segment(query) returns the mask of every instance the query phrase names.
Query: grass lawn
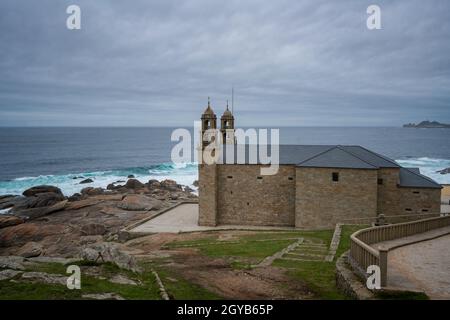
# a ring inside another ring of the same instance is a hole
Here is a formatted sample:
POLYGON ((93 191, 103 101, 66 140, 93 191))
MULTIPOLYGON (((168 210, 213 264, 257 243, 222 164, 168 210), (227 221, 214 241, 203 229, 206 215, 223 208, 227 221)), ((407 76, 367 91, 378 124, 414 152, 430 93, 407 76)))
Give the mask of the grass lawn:
MULTIPOLYGON (((186 247, 198 249, 202 254, 213 257, 222 257, 231 261, 231 266, 237 269, 248 269, 252 267, 250 261, 257 262, 281 250, 301 237, 313 243, 324 243, 328 247, 331 241, 334 230, 321 230, 319 231, 262 231, 251 234, 245 234, 239 235, 237 232, 231 239, 223 240, 219 239, 217 235, 212 234, 205 239, 190 241, 183 241, 173 242, 167 245, 167 249, 181 248, 186 247)), ((367 226, 363 225, 344 225, 342 230, 340 243, 334 262, 316 261, 296 261, 280 259, 275 260, 273 265, 279 267, 288 269, 288 274, 294 279, 306 284, 314 294, 316 299, 347 299, 337 289, 335 283, 335 261, 341 254, 349 249, 350 242, 349 238, 352 233, 367 226)), ((304 252, 315 254, 314 249, 305 249, 304 252)))
MULTIPOLYGON (((11 299, 17 300, 24 299, 36 300, 47 299, 83 299, 82 295, 86 294, 107 293, 115 293, 126 299, 160 299, 159 289, 152 274, 146 272, 142 274, 138 274, 125 270, 120 269, 114 265, 108 263, 98 266, 102 277, 109 278, 115 275, 121 274, 131 279, 141 283, 141 285, 116 284, 111 282, 106 279, 100 279, 97 277, 87 275, 83 275, 83 263, 73 263, 81 266, 82 270, 80 290, 69 290, 66 286, 58 284, 46 284, 38 282, 34 283, 27 281, 20 280, 20 275, 16 276, 13 281, 7 280, 0 281, 0 300, 11 299)), ((29 268, 25 271, 47 272, 46 273, 68 276, 65 272, 67 267, 61 264, 53 263, 41 263, 37 265, 29 268)))
MULTIPOLYGON (((140 274, 121 269, 109 263, 89 267, 83 262, 75 263, 82 267, 81 290, 68 290, 64 285, 35 283, 21 280, 19 275, 12 281, 8 280, 0 281, 0 299, 82 299, 83 294, 104 293, 115 293, 126 299, 160 299, 159 289, 151 270, 156 270, 163 283, 171 299, 221 299, 221 297, 196 284, 191 283, 166 266, 166 259, 153 259, 153 261, 141 262, 144 272, 140 274), (111 283, 108 279, 120 274, 139 283, 137 286, 111 283), (96 276, 83 273, 87 269, 96 271, 96 276)), ((229 261, 231 266, 236 269, 250 269, 265 257, 270 256, 302 238, 308 243, 325 244, 322 253, 326 253, 332 238, 333 230, 323 230, 319 231, 268 231, 233 233, 231 238, 224 239, 219 237, 219 233, 212 232, 204 239, 172 242, 166 245, 166 249, 191 248, 197 248, 201 254, 212 257, 220 257, 229 261)), ((306 284, 316 299, 346 299, 335 287, 335 262, 315 261, 298 261, 278 259, 273 262, 274 266, 286 269, 288 274, 293 280, 306 284)), ((38 263, 25 271, 36 271, 67 276, 66 271, 67 266, 56 263, 38 263)), ((365 226, 345 225, 342 230, 341 238, 335 259, 348 249, 350 243, 349 238, 351 234, 365 226)), ((313 256, 318 249, 305 246, 297 252, 313 256)), ((379 298, 397 298, 385 295, 379 298)))

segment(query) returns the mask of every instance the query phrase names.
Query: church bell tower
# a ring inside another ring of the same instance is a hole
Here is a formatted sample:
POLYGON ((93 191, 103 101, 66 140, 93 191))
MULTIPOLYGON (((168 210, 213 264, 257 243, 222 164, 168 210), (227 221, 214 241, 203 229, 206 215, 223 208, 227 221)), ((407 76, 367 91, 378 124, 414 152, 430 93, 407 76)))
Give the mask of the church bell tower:
POLYGON ((228 100, 227 103, 226 109, 221 117, 221 130, 222 140, 223 144, 235 144, 235 136, 234 121, 234 117, 228 106, 228 100))
POLYGON ((212 142, 213 142, 215 138, 214 135, 210 134, 207 133, 205 137, 205 134, 206 130, 211 129, 216 129, 217 127, 217 118, 214 112, 211 107, 210 103, 210 99, 208 96, 208 105, 201 117, 201 133, 202 149, 212 142))

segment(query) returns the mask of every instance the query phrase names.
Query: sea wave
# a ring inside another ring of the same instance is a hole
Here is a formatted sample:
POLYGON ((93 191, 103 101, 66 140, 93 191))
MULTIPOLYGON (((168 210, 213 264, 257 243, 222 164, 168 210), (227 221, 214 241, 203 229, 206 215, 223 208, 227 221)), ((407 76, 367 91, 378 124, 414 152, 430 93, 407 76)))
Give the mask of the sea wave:
MULTIPOLYGON (((65 195, 69 196, 80 191, 87 186, 106 188, 108 184, 119 181, 126 181, 129 175, 133 175, 138 180, 142 182, 146 182, 151 179, 159 179, 157 180, 171 179, 176 181, 180 184, 189 186, 195 190, 196 188, 192 185, 194 181, 198 179, 198 163, 165 163, 143 167, 126 168, 122 169, 90 172, 83 172, 58 175, 44 175, 32 177, 22 177, 7 181, 0 181, 0 195, 7 194, 20 194, 25 190, 33 186, 40 185, 53 185, 59 187, 65 195), (95 182, 87 184, 79 184, 85 178, 90 178, 95 182)), ((442 175, 436 172, 439 170, 450 167, 450 160, 446 159, 439 159, 424 157, 406 158, 395 160, 401 165, 407 167, 419 167, 422 174, 427 176, 442 184, 450 184, 450 174, 442 175)))
POLYGON ((59 187, 65 195, 69 196, 80 191, 84 188, 89 186, 106 188, 108 184, 119 181, 126 181, 128 176, 132 175, 138 180, 144 183, 151 179, 155 179, 159 180, 170 179, 177 181, 180 184, 189 186, 194 189, 193 182, 198 179, 198 167, 197 163, 184 163, 180 164, 170 163, 161 163, 163 164, 153 165, 146 167, 138 167, 113 170, 74 173, 59 175, 43 175, 32 177, 22 177, 7 181, 0 181, 0 195, 7 194, 20 194, 25 190, 33 186, 40 185, 53 185, 59 187), (81 180, 91 178, 95 182, 87 184, 80 184, 81 180))
POLYGON ((440 159, 424 157, 420 157, 416 158, 407 158, 395 160, 404 167, 415 167, 420 169, 420 173, 431 178, 437 182, 441 184, 450 184, 450 174, 441 174, 437 171, 450 167, 450 159, 440 159))

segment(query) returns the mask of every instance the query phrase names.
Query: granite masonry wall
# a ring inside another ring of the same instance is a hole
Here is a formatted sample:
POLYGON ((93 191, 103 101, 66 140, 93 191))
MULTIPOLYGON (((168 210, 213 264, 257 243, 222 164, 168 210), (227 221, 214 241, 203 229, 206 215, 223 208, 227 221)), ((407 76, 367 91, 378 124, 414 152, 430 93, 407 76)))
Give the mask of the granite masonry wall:
POLYGON ((377 205, 377 170, 345 169, 323 168, 299 168, 296 168, 296 209, 295 226, 301 228, 330 228, 334 227, 336 223, 341 222, 353 223, 368 222, 368 220, 357 220, 363 218, 375 218, 377 205), (334 173, 338 173, 339 177, 339 181, 333 181, 332 177, 334 173))
POLYGON ((213 165, 201 164, 199 167, 199 216, 198 224, 201 226, 217 226, 217 165, 213 165))
POLYGON ((331 228, 337 223, 372 223, 378 214, 384 214, 389 222, 399 222, 427 217, 431 213, 440 213, 441 189, 436 189, 399 187, 399 168, 382 168, 378 170, 356 169, 311 168, 297 167, 291 165, 281 165, 277 174, 272 176, 261 176, 260 171, 261 165, 199 165, 199 225, 214 226, 221 224, 267 226, 293 226, 306 229, 331 228), (332 173, 339 173, 339 181, 333 181, 332 173), (409 214, 411 217, 396 217, 409 214))
POLYGON ((280 166, 277 175, 261 175, 260 171, 261 165, 218 165, 218 172, 217 176, 218 186, 218 220, 219 224, 228 224, 266 226, 294 226, 295 198, 295 167, 286 165, 280 166))

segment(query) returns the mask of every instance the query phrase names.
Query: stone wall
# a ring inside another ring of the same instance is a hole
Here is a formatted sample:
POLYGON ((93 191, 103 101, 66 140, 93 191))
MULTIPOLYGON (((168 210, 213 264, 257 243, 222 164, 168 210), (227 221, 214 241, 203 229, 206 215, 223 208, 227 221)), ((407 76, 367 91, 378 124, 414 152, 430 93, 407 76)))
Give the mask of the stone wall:
POLYGON ((372 223, 380 212, 385 215, 387 222, 394 223, 423 218, 440 212, 441 189, 436 189, 399 187, 399 168, 384 168, 377 170, 319 168, 297 168, 292 165, 280 165, 278 174, 271 176, 262 176, 260 173, 261 165, 208 165, 204 164, 199 166, 199 225, 214 226, 221 224, 268 226, 295 226, 299 228, 333 228, 336 223, 372 223), (332 181, 332 172, 339 172, 339 182, 332 181))
POLYGON ((217 177, 218 185, 218 220, 219 224, 226 224, 272 226, 294 226, 295 198, 295 166, 281 165, 276 175, 264 176, 260 174, 261 165, 217 165, 218 171, 217 177))
POLYGON ((380 179, 381 184, 377 184, 377 191, 378 195, 377 202, 377 214, 383 214, 386 216, 398 215, 398 195, 399 173, 399 168, 380 168, 378 171, 378 179, 380 179))
POLYGON ((378 214, 384 214, 387 218, 387 222, 395 223, 424 218, 433 213, 440 213, 440 206, 441 190, 430 188, 412 188, 399 186, 399 168, 382 168, 378 170, 378 179, 382 179, 382 183, 378 185, 378 214), (412 215, 409 217, 397 217, 397 216, 412 215))
POLYGON ((217 165, 213 165, 201 164, 199 167, 199 188, 198 186, 199 194, 199 219, 198 224, 201 226, 217 226, 217 165))
POLYGON ((440 213, 440 209, 441 189, 423 188, 413 188, 399 187, 397 192, 398 198, 399 196, 397 207, 398 213, 403 215, 408 214, 416 215, 427 214, 436 214, 440 213))
POLYGON ((355 223, 368 222, 367 218, 374 219, 376 216, 377 204, 377 170, 345 169, 323 168, 306 168, 300 167, 296 169, 296 205, 295 226, 301 228, 333 228, 337 222, 355 223), (339 182, 332 181, 332 175, 333 171, 339 173, 339 182))

